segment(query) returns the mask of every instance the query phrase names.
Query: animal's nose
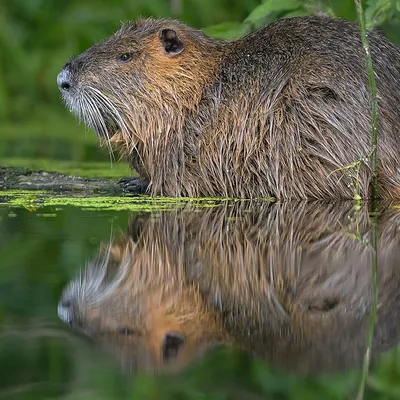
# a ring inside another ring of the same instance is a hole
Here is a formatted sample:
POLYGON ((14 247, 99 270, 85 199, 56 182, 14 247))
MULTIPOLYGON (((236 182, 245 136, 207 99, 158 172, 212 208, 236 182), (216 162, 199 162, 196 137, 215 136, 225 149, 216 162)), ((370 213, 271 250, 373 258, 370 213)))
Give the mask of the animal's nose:
POLYGON ((72 324, 74 320, 74 310, 73 303, 69 298, 65 297, 63 297, 60 301, 58 305, 58 309, 57 310, 59 318, 65 323, 71 325, 73 325, 72 324))
POLYGON ((58 74, 57 79, 57 83, 59 88, 62 92, 66 92, 70 90, 72 86, 71 75, 71 74, 67 66, 63 68, 63 70, 58 74))

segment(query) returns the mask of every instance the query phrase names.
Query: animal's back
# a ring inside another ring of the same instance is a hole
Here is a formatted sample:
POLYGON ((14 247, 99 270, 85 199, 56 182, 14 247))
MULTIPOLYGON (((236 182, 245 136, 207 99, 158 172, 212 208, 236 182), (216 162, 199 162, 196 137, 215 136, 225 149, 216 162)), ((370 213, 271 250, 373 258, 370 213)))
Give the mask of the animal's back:
MULTIPOLYGON (((350 22, 322 17, 283 19, 228 45, 213 86, 206 91, 200 110, 202 125, 195 125, 199 133, 194 138, 200 137, 199 164, 204 166, 200 183, 196 179, 196 189, 190 188, 192 193, 253 197, 262 196, 274 196, 278 198, 352 198, 357 191, 362 197, 369 197, 371 174, 368 163, 371 152, 371 110, 369 81, 364 50, 361 42, 359 28, 350 22), (206 153, 220 156, 211 158, 206 153)), ((378 88, 380 112, 379 138, 380 176, 383 197, 395 197, 400 178, 398 174, 400 113, 399 108, 400 92, 394 83, 400 81, 400 50, 378 34, 369 34, 378 88)))

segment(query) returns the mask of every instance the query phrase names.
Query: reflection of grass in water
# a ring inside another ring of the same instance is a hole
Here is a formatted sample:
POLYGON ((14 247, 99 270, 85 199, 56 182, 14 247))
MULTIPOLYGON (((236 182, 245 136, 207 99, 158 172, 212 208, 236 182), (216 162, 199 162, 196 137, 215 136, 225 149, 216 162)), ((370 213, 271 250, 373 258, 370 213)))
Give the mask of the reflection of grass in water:
POLYGON ((54 171, 72 176, 109 178, 117 179, 121 177, 136 176, 129 168, 127 164, 123 162, 80 162, 60 160, 36 159, 14 158, 2 158, 1 163, 2 166, 11 167, 26 167, 35 170, 44 170, 50 172, 54 171))
MULTIPOLYGON (((19 399, 43 398, 86 399, 186 399, 291 399, 295 400, 310 399, 348 399, 357 385, 358 376, 357 371, 313 377, 306 377, 273 369, 266 363, 256 358, 252 358, 238 350, 226 347, 215 349, 180 374, 162 377, 140 375, 135 377, 121 373, 113 356, 95 346, 90 345, 87 339, 73 333, 68 327, 37 319, 32 319, 21 325, 13 323, 4 324, 0 336, 0 368, 2 373, 0 377, 0 398, 19 399)), ((366 392, 366 399, 394 399, 399 398, 400 369, 395 376, 396 358, 391 355, 382 358, 378 365, 377 371, 370 379, 375 390, 366 392)))
POLYGON ((139 196, 98 196, 86 197, 59 196, 43 191, 15 190, 1 191, 1 196, 7 201, 0 204, 9 207, 23 207, 33 212, 45 207, 52 207, 59 208, 65 206, 73 206, 90 210, 110 210, 119 211, 123 210, 138 211, 152 211, 182 208, 188 206, 198 208, 215 207, 232 199, 206 198, 195 199, 191 198, 175 198, 161 197, 139 196))
POLYGON ((375 211, 372 216, 371 246, 373 250, 372 257, 373 257, 371 265, 372 265, 371 283, 372 289, 372 303, 370 321, 367 345, 367 349, 365 357, 365 361, 363 366, 363 370, 360 394, 360 399, 363 398, 363 394, 364 392, 370 366, 371 358, 371 354, 373 345, 373 341, 378 309, 378 236, 377 232, 378 220, 378 213, 379 212, 375 211))

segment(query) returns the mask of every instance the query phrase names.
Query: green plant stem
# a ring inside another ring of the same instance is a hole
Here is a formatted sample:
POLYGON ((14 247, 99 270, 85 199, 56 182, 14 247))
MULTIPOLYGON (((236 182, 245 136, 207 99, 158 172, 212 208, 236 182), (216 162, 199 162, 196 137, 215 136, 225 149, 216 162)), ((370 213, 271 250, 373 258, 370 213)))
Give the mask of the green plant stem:
POLYGON ((378 197, 378 173, 377 175, 378 165, 378 106, 377 89, 371 53, 367 34, 365 16, 361 2, 361 0, 354 0, 356 5, 357 11, 361 32, 361 38, 364 49, 366 53, 366 59, 371 95, 371 142, 372 148, 370 160, 370 164, 372 176, 372 198, 374 202, 378 197))
POLYGON ((364 360, 361 380, 357 396, 357 400, 363 400, 368 378, 375 326, 377 317, 378 299, 378 249, 377 226, 378 214, 377 209, 378 187, 378 176, 377 172, 378 168, 378 108, 377 89, 372 58, 366 28, 365 14, 360 0, 354 0, 356 6, 361 32, 361 39, 366 55, 366 61, 371 93, 371 145, 372 149, 370 157, 370 165, 372 177, 372 221, 371 219, 372 227, 371 241, 372 249, 372 303, 367 343, 367 348, 364 360))
POLYGON ((370 366, 373 341, 375 326, 377 317, 378 303, 378 240, 377 235, 378 213, 373 211, 371 224, 372 224, 371 236, 372 256, 372 276, 371 280, 372 288, 372 302, 368 333, 366 354, 365 354, 362 371, 362 375, 357 396, 357 400, 361 400, 364 398, 364 394, 368 378, 369 370, 370 366))

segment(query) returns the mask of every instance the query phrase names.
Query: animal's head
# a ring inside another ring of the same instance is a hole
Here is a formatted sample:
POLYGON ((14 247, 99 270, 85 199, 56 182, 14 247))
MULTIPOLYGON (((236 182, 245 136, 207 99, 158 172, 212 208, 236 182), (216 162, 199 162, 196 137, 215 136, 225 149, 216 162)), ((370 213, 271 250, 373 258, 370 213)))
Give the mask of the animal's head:
POLYGON ((207 63, 208 55, 219 44, 200 32, 178 21, 145 19, 123 25, 121 29, 109 38, 93 46, 67 63, 58 76, 57 82, 67 107, 97 133, 101 139, 119 141, 123 140, 132 147, 132 141, 146 141, 145 132, 151 131, 157 134, 164 134, 169 125, 173 125, 178 109, 180 114, 195 107, 205 82, 210 80, 211 71, 214 67, 212 59, 207 63))
POLYGON ((124 238, 120 243, 107 247, 103 247, 96 258, 88 264, 81 274, 64 289, 58 308, 59 317, 76 330, 81 331, 112 350, 127 370, 164 371, 176 370, 186 365, 212 345, 219 334, 218 323, 210 313, 194 286, 184 285, 174 265, 169 268, 168 264, 174 262, 174 257, 166 253, 167 248, 155 249, 152 245, 141 248, 130 238, 124 238), (154 260, 161 255, 162 259, 154 260))

